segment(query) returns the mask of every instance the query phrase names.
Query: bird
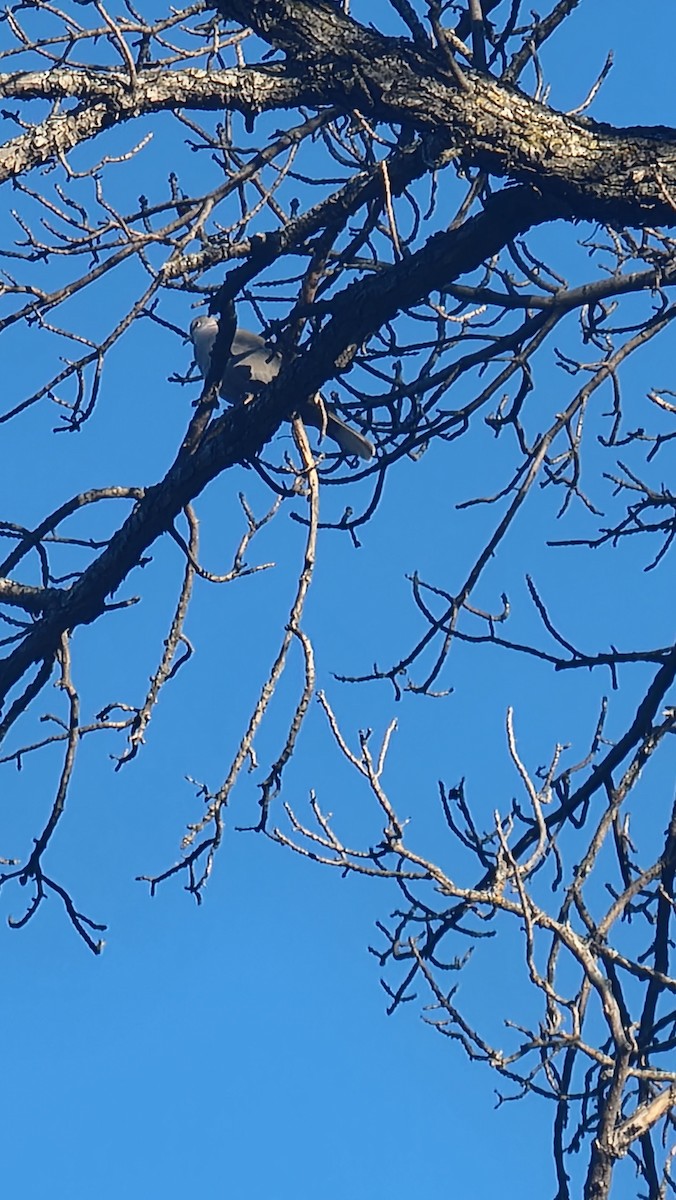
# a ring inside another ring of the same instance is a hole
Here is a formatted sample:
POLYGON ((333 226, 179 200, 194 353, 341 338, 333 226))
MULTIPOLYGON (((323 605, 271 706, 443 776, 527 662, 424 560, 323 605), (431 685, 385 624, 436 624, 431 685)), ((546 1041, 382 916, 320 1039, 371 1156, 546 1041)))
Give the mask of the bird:
MULTIPOLYGON (((246 395, 259 395, 279 373, 282 363, 281 355, 259 335, 241 327, 236 327, 232 340, 230 354, 223 371, 220 394, 234 402, 241 401, 246 395)), ((364 460, 370 460, 374 453, 373 443, 341 420, 318 392, 315 397, 299 406, 298 412, 305 423, 319 429, 335 442, 345 454, 355 455, 364 460)), ((211 362, 211 353, 219 328, 219 321, 215 316, 201 315, 192 320, 190 330, 196 364, 203 378, 207 378, 211 362)))

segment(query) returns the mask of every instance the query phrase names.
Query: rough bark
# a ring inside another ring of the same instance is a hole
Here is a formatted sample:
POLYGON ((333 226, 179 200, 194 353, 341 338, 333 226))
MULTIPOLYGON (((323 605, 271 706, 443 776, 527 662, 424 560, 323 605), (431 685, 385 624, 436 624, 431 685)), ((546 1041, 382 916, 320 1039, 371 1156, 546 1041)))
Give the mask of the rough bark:
POLYGON ((537 185, 546 195, 568 204, 576 219, 609 220, 639 226, 651 222, 672 226, 676 221, 676 133, 667 127, 617 129, 582 118, 569 117, 533 100, 520 90, 463 66, 465 86, 460 87, 438 54, 424 54, 407 40, 393 38, 357 24, 326 0, 219 0, 218 9, 226 16, 252 26, 257 34, 285 53, 287 70, 296 72, 310 88, 344 109, 358 108, 374 119, 402 123, 418 130, 445 130, 451 145, 463 163, 515 181, 537 185))

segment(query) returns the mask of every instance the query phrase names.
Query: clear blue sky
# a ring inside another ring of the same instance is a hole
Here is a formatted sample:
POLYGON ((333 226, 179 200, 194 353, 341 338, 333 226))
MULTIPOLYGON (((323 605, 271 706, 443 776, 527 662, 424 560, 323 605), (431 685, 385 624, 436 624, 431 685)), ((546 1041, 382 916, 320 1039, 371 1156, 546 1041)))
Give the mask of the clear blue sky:
MULTIPOLYGON (((198 652, 164 693, 141 755, 117 774, 102 735, 82 744, 67 815, 45 862, 88 915, 109 925, 103 956, 90 956, 51 897, 23 932, 8 930, 3 919, 21 914, 27 896, 17 887, 0 894, 4 980, 0 996, 1 1059, 4 1079, 2 1178, 7 1195, 75 1200, 202 1195, 259 1200, 372 1200, 401 1195, 494 1197, 499 1178, 501 1200, 552 1194, 549 1108, 531 1101, 494 1108, 496 1079, 420 1021, 425 995, 388 1018, 377 962, 366 946, 381 944, 374 923, 400 902, 396 890, 319 868, 233 827, 256 819, 256 777, 241 779, 229 817, 226 838, 200 909, 174 880, 151 899, 136 875, 160 871, 176 859, 184 826, 201 811, 189 777, 219 786, 283 629, 302 552, 302 534, 283 512, 252 549, 253 561, 276 560, 276 569, 219 589, 197 582, 188 631, 198 652)), ((570 741, 572 759, 583 757, 607 678, 581 679, 489 652, 458 649, 443 683, 456 689, 444 702, 407 697, 397 706, 387 685, 347 690, 331 678, 396 659, 418 628, 405 575, 413 571, 451 591, 497 511, 455 512, 455 501, 502 485, 500 454, 486 432, 469 445, 440 446, 392 471, 381 506, 357 550, 334 534, 324 540, 306 623, 321 649, 317 672, 354 746, 359 728, 381 733, 394 715, 399 721, 385 782, 417 845, 443 862, 455 852, 445 841, 437 806, 437 782, 467 777, 470 797, 484 823, 519 791, 502 735, 506 707, 513 704, 520 751, 532 769, 550 758, 555 741, 570 741)), ((0 480, 3 517, 29 524, 79 489, 115 483, 152 484, 170 464, 189 415, 191 394, 166 382, 170 372, 187 370, 190 355, 177 339, 144 326, 109 357, 98 412, 78 436, 53 437, 54 410, 40 404, 3 430, 6 470, 0 480)), ((584 557, 545 549, 559 495, 535 498, 476 598, 491 608, 505 588, 514 606, 513 634, 536 634, 522 578, 530 570, 564 630, 587 649, 657 643, 672 636, 673 601, 667 570, 642 574, 648 552, 631 546, 584 557), (618 603, 607 608, 611 579, 618 603)), ((659 4, 660 37, 637 31, 636 5, 625 0, 602 6, 585 0, 543 56, 555 108, 579 105, 612 47, 616 64, 589 115, 616 123, 675 123, 673 79, 674 14, 671 3, 659 4)), ((78 629, 73 642, 76 679, 89 715, 113 700, 139 700, 159 654, 181 574, 180 552, 168 541, 157 547, 141 579, 126 581, 125 596, 143 591, 143 605, 109 618, 104 641, 96 629, 78 629)), ((305 816, 312 787, 349 840, 375 840, 378 824, 369 796, 338 757, 317 706, 285 780, 284 797, 305 816)), ((479 953, 460 983, 477 1019, 498 1039, 503 1015, 532 1016, 518 937, 479 953), (494 1005, 497 971, 502 1008, 494 1005)), ((50 807, 59 758, 50 751, 27 759, 21 774, 5 766, 1 853, 23 855, 50 807)), ((259 514, 269 501, 253 473, 240 469, 219 480, 199 501, 205 564, 224 571, 240 528, 236 494, 243 489, 259 514)), ((664 341, 630 363, 624 378, 626 396, 673 384, 673 360, 664 341)), ((121 276, 92 308, 78 300, 91 337, 108 327, 130 299, 121 276)), ((12 353, 27 356, 17 394, 46 374, 38 329, 16 331, 12 353)), ((284 734, 284 707, 299 679, 296 665, 257 747, 261 763, 274 759, 284 734)), ((613 700, 608 736, 621 731, 650 673, 637 669, 613 700)), ((537 379, 547 414, 565 403, 576 382, 542 362, 537 379)), ((119 177, 130 197, 148 189, 143 154, 119 177)), ((642 796, 671 787, 673 758, 643 783, 642 796)), ((16 197, 6 188, 0 228, 6 246, 16 197)), ((166 312, 187 328, 193 311, 175 295, 166 312)), ((584 229, 560 229, 562 262, 584 229)), ((557 532, 564 537, 587 527, 578 512, 557 532)), ((140 134, 129 125, 116 138, 128 148, 140 134)), ((39 711, 57 711, 59 696, 47 692, 39 711)), ((359 505, 343 490, 334 503, 359 505)))

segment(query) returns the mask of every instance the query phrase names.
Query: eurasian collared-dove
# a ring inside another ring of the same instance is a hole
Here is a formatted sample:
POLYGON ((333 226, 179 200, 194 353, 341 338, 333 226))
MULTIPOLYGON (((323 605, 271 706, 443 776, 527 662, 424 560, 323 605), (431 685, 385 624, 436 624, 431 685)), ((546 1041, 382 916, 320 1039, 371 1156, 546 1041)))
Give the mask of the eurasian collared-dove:
MULTIPOLYGON (((233 338, 230 357, 227 362, 222 377, 221 394, 235 403, 247 395, 256 395, 278 375, 281 365, 281 356, 260 336, 242 328, 237 328, 233 338)), ((367 461, 373 456, 374 448, 369 440, 343 422, 322 399, 319 394, 314 400, 304 402, 297 410, 305 423, 322 430, 347 454, 356 455, 367 461)), ((190 336, 194 346, 195 360, 203 378, 207 377, 210 365, 211 352, 219 327, 215 316, 198 316, 191 323, 190 336)))

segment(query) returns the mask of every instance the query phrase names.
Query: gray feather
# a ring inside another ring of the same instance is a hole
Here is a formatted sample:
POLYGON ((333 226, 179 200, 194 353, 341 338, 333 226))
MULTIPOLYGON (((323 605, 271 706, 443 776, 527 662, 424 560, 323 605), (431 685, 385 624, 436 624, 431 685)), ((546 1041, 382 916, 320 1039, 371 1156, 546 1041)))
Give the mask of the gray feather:
MULTIPOLYGON (((237 328, 232 343, 230 356, 223 373, 221 395, 236 403, 247 395, 256 395, 279 374, 282 362, 281 356, 267 344, 261 336, 242 328, 237 328)), ((326 434, 339 445, 344 452, 368 460, 373 456, 374 448, 370 441, 347 425, 337 416, 318 393, 314 400, 305 402, 299 410, 304 421, 316 428, 325 430, 326 434)), ((218 323, 215 317, 201 316, 191 322, 190 335, 193 342, 196 362, 203 377, 207 376, 210 366, 211 352, 218 330, 218 323)))

